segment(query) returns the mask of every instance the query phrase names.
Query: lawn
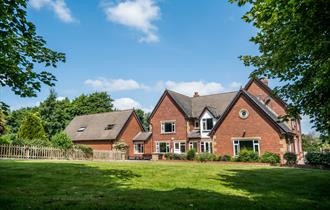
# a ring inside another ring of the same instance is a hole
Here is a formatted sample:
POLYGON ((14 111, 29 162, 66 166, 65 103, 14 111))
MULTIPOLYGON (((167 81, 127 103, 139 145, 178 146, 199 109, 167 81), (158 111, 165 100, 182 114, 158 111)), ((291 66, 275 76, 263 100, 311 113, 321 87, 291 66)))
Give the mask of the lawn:
POLYGON ((55 161, 0 161, 0 209, 330 209, 330 171, 325 171, 313 169, 297 169, 261 166, 230 165, 207 163, 133 162, 77 162, 55 161))

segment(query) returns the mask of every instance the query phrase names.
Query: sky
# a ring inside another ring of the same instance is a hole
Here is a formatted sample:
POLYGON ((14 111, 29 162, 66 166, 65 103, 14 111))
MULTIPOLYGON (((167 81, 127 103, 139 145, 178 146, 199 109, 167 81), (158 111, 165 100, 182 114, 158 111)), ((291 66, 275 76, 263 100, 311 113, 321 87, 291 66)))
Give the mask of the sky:
MULTIPOLYGON (((191 96, 197 91, 201 95, 237 90, 247 83, 249 74, 254 68, 244 66, 238 55, 258 55, 258 47, 248 40, 257 32, 252 25, 244 22, 241 18, 248 8, 241 8, 226 1, 212 0, 205 1, 197 0, 86 0, 82 1, 72 0, 30 0, 28 7, 28 18, 37 26, 37 33, 45 39, 49 48, 66 54, 66 62, 59 64, 56 69, 50 68, 46 70, 54 74, 58 80, 54 88, 58 95, 59 101, 65 97, 72 99, 82 94, 86 94, 98 91, 107 91, 114 100, 115 107, 119 109, 140 108, 146 111, 151 111, 166 88, 191 96)), ((48 96, 50 88, 44 85, 36 98, 21 98, 13 94, 9 88, 0 88, 0 94, 1 100, 10 105, 11 109, 37 105, 48 96)), ((312 130, 308 118, 304 116, 302 122, 302 129, 305 134, 312 130)), ((279 84, 274 81, 270 81, 271 88, 279 84)), ((38 67, 37 71, 45 69, 38 67)))

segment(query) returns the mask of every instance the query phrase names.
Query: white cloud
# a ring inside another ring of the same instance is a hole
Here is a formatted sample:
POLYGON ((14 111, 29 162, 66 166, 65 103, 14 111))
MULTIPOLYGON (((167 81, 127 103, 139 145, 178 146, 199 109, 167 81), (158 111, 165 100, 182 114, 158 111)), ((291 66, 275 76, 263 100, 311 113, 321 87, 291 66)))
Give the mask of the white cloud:
POLYGON ((75 20, 72 15, 70 10, 67 6, 65 2, 65 0, 30 0, 30 3, 31 7, 38 10, 43 8, 46 7, 51 9, 57 16, 61 21, 68 23, 74 22, 75 20))
POLYGON ((242 88, 242 84, 239 82, 235 82, 235 81, 231 83, 230 82, 229 89, 232 90, 239 90, 240 88, 241 86, 242 88))
POLYGON ((113 101, 113 104, 115 108, 121 110, 125 110, 134 108, 137 109, 141 109, 146 112, 151 112, 153 108, 152 107, 148 108, 144 107, 138 102, 135 100, 131 98, 118 98, 113 101))
POLYGON ((162 89, 166 88, 180 93, 189 96, 193 96, 194 92, 198 92, 200 95, 204 95, 218 93, 224 91, 224 88, 221 83, 213 82, 208 82, 208 83, 201 81, 182 82, 166 81, 165 83, 161 82, 158 82, 156 86, 162 89))
POLYGON ((123 79, 110 79, 101 78, 97 79, 94 80, 90 79, 89 79, 84 82, 87 85, 91 86, 94 90, 111 92, 120 91, 132 90, 141 89, 148 89, 150 88, 145 85, 141 84, 136 81, 132 79, 125 80, 123 79))
POLYGON ((149 43, 154 43, 159 41, 158 35, 156 34, 157 28, 153 23, 156 20, 160 18, 160 8, 156 4, 154 0, 125 0, 115 5, 108 5, 104 6, 104 10, 107 18, 109 21, 133 28, 137 30, 143 34, 139 41, 149 43))
POLYGON ((302 115, 301 124, 302 133, 306 134, 315 133, 318 135, 319 133, 316 132, 314 128, 313 127, 312 129, 313 125, 310 121, 310 117, 306 115, 302 115))
POLYGON ((57 101, 61 101, 65 99, 66 99, 66 97, 60 96, 56 98, 57 101))

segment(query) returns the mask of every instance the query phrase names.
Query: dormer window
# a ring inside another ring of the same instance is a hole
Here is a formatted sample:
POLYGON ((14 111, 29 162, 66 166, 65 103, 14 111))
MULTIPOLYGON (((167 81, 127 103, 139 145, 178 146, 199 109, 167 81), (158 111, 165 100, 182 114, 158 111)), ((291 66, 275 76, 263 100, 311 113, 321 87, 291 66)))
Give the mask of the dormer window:
POLYGON ((213 127, 213 119, 211 118, 205 118, 207 119, 203 119, 202 122, 203 131, 211 131, 213 127))
POLYGON ((87 128, 85 127, 81 127, 76 131, 78 132, 82 132, 87 128))
POLYGON ((105 128, 105 130, 109 130, 113 129, 113 128, 115 124, 108 124, 105 128))
POLYGON ((194 125, 195 128, 198 129, 199 129, 200 125, 199 127, 199 120, 195 120, 194 125))

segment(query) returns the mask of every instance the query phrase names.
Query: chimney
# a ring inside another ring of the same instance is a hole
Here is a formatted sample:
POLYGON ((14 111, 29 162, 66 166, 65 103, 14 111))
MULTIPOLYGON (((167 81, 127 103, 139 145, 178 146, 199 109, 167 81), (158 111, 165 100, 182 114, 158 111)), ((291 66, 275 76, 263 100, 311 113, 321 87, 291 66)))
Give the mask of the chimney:
POLYGON ((195 92, 193 97, 199 97, 199 93, 197 92, 195 92))
POLYGON ((263 77, 259 80, 266 85, 267 87, 268 85, 268 81, 267 77, 263 77))

